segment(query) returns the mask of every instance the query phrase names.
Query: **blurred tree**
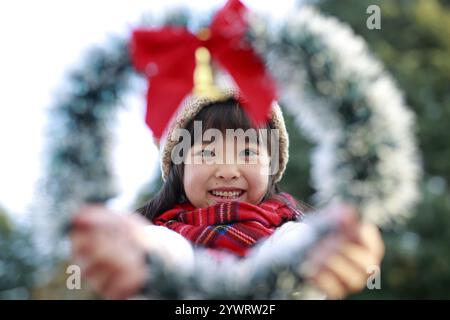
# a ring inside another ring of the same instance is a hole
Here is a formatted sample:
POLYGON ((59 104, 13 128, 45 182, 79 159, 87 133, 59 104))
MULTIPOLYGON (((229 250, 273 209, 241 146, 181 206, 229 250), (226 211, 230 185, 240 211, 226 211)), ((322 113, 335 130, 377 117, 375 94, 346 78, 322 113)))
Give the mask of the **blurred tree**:
POLYGON ((71 262, 66 260, 56 266, 55 271, 50 279, 44 283, 40 279, 42 275, 39 270, 39 263, 42 262, 43 257, 39 256, 39 252, 33 242, 31 230, 25 226, 19 226, 13 223, 6 211, 0 207, 0 300, 5 299, 91 299, 96 297, 83 281, 80 290, 68 290, 66 286, 66 280, 68 276, 66 269, 71 262))
POLYGON ((34 271, 36 267, 35 260, 35 254, 29 234, 26 230, 22 230, 15 226, 8 216, 5 210, 0 207, 0 299, 25 299, 30 298, 30 288, 32 288, 34 271))
POLYGON ((300 133, 296 127, 294 118, 290 116, 288 112, 284 112, 286 126, 289 133, 289 159, 287 168, 280 185, 281 189, 290 193, 297 199, 307 204, 312 202, 310 198, 314 190, 311 186, 310 181, 310 165, 309 161, 312 148, 312 144, 302 135, 300 133))
POLYGON ((80 287, 70 288, 67 285, 68 280, 71 281, 70 276, 74 273, 67 272, 69 266, 74 265, 74 262, 68 259, 58 263, 52 270, 50 279, 46 279, 43 283, 36 283, 36 284, 32 291, 32 298, 40 300, 85 300, 102 299, 92 289, 82 276, 80 279, 80 287))
POLYGON ((144 205, 159 191, 163 184, 163 181, 159 173, 156 177, 144 186, 141 189, 134 202, 134 209, 138 209, 144 205))

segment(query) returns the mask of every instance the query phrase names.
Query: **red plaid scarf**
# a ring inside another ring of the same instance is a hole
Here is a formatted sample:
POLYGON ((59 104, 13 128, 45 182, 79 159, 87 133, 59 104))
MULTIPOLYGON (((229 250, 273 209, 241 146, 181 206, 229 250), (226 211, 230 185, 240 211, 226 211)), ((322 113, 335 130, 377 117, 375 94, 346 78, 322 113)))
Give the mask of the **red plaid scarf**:
POLYGON ((177 232, 189 240, 196 246, 202 246, 213 249, 227 250, 241 257, 245 256, 249 248, 260 240, 269 236, 284 222, 297 219, 300 214, 295 208, 296 204, 294 199, 286 193, 280 195, 288 201, 290 205, 280 200, 270 199, 258 205, 242 202, 224 202, 205 208, 196 208, 189 203, 180 204, 153 219, 155 225, 162 225, 177 232))

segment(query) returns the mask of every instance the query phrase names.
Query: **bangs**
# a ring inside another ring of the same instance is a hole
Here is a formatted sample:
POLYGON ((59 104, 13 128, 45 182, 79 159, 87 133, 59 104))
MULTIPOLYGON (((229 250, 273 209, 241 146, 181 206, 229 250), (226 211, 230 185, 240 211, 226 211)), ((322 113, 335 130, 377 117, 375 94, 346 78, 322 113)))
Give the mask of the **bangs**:
POLYGON ((194 121, 202 121, 202 128, 203 132, 212 128, 220 130, 224 134, 226 133, 226 129, 243 129, 244 131, 253 128, 255 128, 251 120, 244 109, 239 104, 235 99, 230 99, 225 101, 211 104, 204 107, 194 119, 194 121))
MULTIPOLYGON (((224 101, 211 103, 203 107, 201 111, 186 125, 186 129, 190 132, 192 138, 194 135, 194 121, 201 121, 202 126, 202 134, 209 129, 216 129, 221 131, 224 136, 226 135, 226 130, 229 129, 236 130, 241 129, 245 131, 249 129, 254 129, 258 130, 263 129, 271 129, 272 127, 271 123, 262 124, 261 126, 255 126, 253 122, 246 112, 234 98, 229 99, 224 101)), ((271 130, 267 130, 269 137, 271 130)), ((192 146, 196 141, 191 141, 192 146)), ((258 144, 260 138, 258 134, 258 144)))

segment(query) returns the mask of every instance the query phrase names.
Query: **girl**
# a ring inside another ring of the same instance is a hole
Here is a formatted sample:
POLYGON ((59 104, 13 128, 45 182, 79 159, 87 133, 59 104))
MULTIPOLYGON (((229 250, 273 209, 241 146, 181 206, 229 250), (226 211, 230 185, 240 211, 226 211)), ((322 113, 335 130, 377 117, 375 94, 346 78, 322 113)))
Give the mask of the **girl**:
MULTIPOLYGON (((288 154, 288 138, 282 115, 277 105, 273 106, 271 120, 267 125, 255 126, 238 103, 236 94, 230 92, 226 98, 219 101, 210 101, 206 99, 193 99, 184 105, 168 132, 162 150, 162 168, 164 184, 158 194, 137 212, 147 218, 134 214, 128 216, 115 214, 101 206, 90 205, 82 208, 74 220, 75 228, 71 235, 74 255, 81 265, 85 278, 96 291, 106 298, 126 298, 137 294, 149 275, 144 258, 146 253, 161 255, 182 272, 188 270, 192 263, 194 246, 205 247, 220 258, 222 251, 244 258, 255 244, 263 242, 269 245, 295 228, 305 227, 300 221, 305 210, 289 195, 280 191, 278 185, 286 166, 288 154), (254 139, 242 139, 242 133, 257 132, 254 139), (200 132, 196 132, 196 122, 202 126, 200 132), (177 155, 182 161, 176 161, 177 155)), ((307 281, 322 291, 331 299, 340 298, 364 288, 368 274, 367 267, 380 264, 384 251, 382 239, 376 227, 359 223, 352 207, 344 204, 328 208, 328 218, 337 220, 339 232, 324 239, 309 255, 307 261, 308 268, 307 281)))

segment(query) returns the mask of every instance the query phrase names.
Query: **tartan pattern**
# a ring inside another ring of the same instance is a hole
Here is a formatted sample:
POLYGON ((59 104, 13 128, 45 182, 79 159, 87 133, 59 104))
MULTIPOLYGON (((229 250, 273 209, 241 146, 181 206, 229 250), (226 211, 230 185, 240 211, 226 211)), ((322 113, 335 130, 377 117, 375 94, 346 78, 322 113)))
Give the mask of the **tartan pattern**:
POLYGON ((180 204, 153 219, 154 224, 164 226, 180 234, 197 246, 228 251, 241 257, 245 256, 248 250, 259 241, 269 236, 286 221, 296 220, 300 213, 295 209, 296 205, 295 201, 289 194, 282 194, 292 205, 288 205, 280 200, 270 199, 258 205, 236 201, 224 202, 205 208, 196 208, 189 203, 180 204))

